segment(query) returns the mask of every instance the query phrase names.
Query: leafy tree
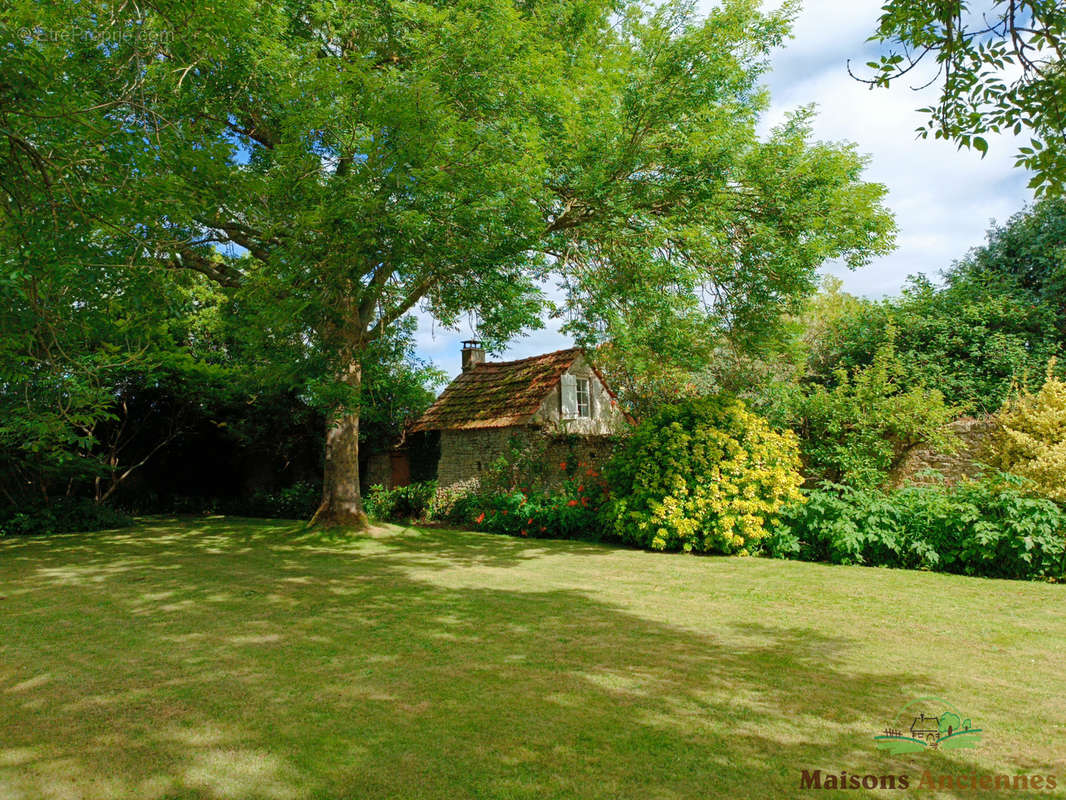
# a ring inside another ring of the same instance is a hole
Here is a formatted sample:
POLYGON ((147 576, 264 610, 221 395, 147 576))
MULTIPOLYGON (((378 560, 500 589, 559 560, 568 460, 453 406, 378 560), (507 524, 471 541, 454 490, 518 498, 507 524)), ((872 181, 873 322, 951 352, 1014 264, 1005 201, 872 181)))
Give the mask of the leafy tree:
POLYGON ((937 71, 930 83, 939 82, 940 94, 937 104, 920 110, 928 115, 928 123, 918 130, 921 136, 954 140, 961 147, 971 147, 984 154, 988 148, 986 133, 1031 131, 1030 146, 1020 148, 1016 163, 1034 172, 1030 185, 1040 192, 1059 195, 1066 186, 1066 12, 1060 0, 989 0, 972 6, 960 0, 932 3, 921 0, 886 0, 873 39, 890 45, 879 60, 867 63, 875 75, 866 81, 873 86, 887 86, 904 78, 923 63, 934 63, 937 71))
POLYGON ((806 311, 793 319, 792 340, 781 345, 767 361, 775 366, 775 376, 781 376, 781 362, 800 365, 797 373, 801 380, 833 387, 838 369, 851 371, 868 365, 895 328, 895 348, 901 368, 899 380, 903 386, 936 386, 948 403, 967 413, 992 413, 1001 406, 1015 382, 1038 389, 1047 362, 1066 340, 1066 203, 1048 198, 1011 218, 1005 225, 992 225, 985 244, 972 250, 943 273, 946 285, 938 286, 921 275, 912 278, 900 296, 880 301, 859 299, 830 286, 810 300, 806 311))
POLYGON ((768 52, 787 35, 789 10, 762 14, 751 0, 731 0, 701 18, 687 2, 623 4, 609 0, 462 0, 432 4, 390 0, 375 4, 277 3, 231 0, 205 5, 162 1, 149 7, 69 0, 42 5, 24 0, 8 6, 0 108, 9 212, 23 224, 21 260, 8 272, 29 273, 40 249, 114 273, 194 272, 222 287, 263 359, 290 366, 328 412, 321 520, 361 522, 357 447, 364 377, 405 315, 420 305, 447 326, 475 312, 483 339, 496 346, 551 308, 540 287, 552 274, 566 282, 576 332, 588 341, 629 329, 638 342, 676 319, 707 336, 756 333, 813 287, 815 269, 825 258, 840 257, 855 267, 890 245, 893 226, 881 203, 883 187, 859 182, 863 161, 851 147, 810 142, 809 112, 801 112, 760 142, 754 130, 768 99, 758 84, 768 52))
POLYGON ((961 729, 962 722, 961 718, 956 714, 952 712, 944 712, 939 718, 939 731, 942 735, 956 732, 961 729))
POLYGON ((802 313, 794 319, 798 341, 797 353, 806 363, 810 373, 817 376, 825 376, 841 366, 857 335, 854 326, 876 315, 874 308, 876 304, 843 291, 843 282, 838 278, 826 276, 820 291, 809 300, 802 313))
MULTIPOLYGON (((126 415, 129 386, 152 374, 184 375, 196 384, 190 359, 180 352, 181 342, 198 323, 190 296, 180 282, 147 272, 101 272, 88 264, 63 260, 44 247, 32 254, 9 227, 0 227, 6 269, 0 277, 0 449, 0 490, 14 507, 32 497, 47 502, 55 492, 70 496, 96 480, 99 500, 146 461, 148 450, 131 460, 124 459, 132 429, 149 421, 132 422, 126 415)), ((170 441, 181 422, 177 417, 166 423, 167 432, 148 449, 153 453, 170 441)))
POLYGON ((922 445, 949 451, 954 443, 943 427, 954 417, 954 409, 947 405, 939 391, 921 386, 907 387, 900 382, 903 369, 893 346, 894 334, 890 332, 889 340, 879 348, 871 364, 851 371, 840 369, 831 388, 816 384, 795 390, 786 409, 786 422, 798 433, 807 476, 814 483, 846 484, 858 488, 869 489, 882 486, 911 450, 922 445))
POLYGON ((1009 296, 1028 308, 1029 315, 1038 317, 1051 314, 1059 341, 1066 341, 1066 199, 1047 198, 1014 215, 1004 224, 991 226, 985 244, 973 250, 945 273, 949 286, 970 294, 1000 294, 1009 296))
POLYGON ((1007 394, 1013 382, 1038 379, 1043 362, 1059 348, 1054 319, 1045 306, 1035 306, 1016 296, 974 285, 955 285, 938 292, 930 283, 919 280, 912 285, 892 310, 892 318, 900 333, 900 341, 906 343, 900 350, 910 381, 938 387, 951 403, 969 412, 986 413, 993 411, 1007 394))

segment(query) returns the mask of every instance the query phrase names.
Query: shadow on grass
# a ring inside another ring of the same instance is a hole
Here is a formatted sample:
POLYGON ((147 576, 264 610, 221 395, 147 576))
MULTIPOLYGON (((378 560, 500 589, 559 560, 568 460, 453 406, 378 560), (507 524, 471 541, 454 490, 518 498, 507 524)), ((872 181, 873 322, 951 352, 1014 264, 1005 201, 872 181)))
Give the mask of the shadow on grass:
POLYGON ((611 551, 583 544, 531 542, 475 534, 387 532, 354 539, 286 526, 221 520, 182 526, 159 521, 136 531, 112 532, 16 551, 19 562, 0 563, 8 590, 3 612, 9 629, 0 646, 0 797, 258 798, 350 797, 663 798, 798 796, 801 768, 883 774, 962 771, 939 752, 908 762, 875 751, 870 730, 854 720, 870 709, 895 708, 901 685, 939 686, 918 668, 912 673, 859 673, 842 665, 848 639, 814 632, 796 620, 716 621, 724 636, 701 635, 623 611, 578 591, 518 591, 444 586, 410 576, 428 564, 512 566, 551 551, 581 554, 611 551), (723 642, 727 631, 739 632, 750 645, 723 642))

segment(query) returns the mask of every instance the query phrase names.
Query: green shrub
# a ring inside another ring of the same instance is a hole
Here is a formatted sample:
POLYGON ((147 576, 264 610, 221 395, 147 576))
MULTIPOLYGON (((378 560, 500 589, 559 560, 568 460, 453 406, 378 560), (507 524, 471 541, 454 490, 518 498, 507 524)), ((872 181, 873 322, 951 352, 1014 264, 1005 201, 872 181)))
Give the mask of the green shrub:
POLYGON ((311 518, 319 506, 322 496, 321 484, 308 482, 298 482, 289 486, 274 490, 257 490, 249 497, 229 497, 184 495, 180 494, 161 497, 153 492, 138 493, 130 507, 134 514, 212 515, 216 514, 251 517, 306 520, 311 518))
POLYGON ((0 536, 53 534, 99 530, 123 527, 132 523, 131 518, 125 513, 105 504, 98 504, 88 499, 60 497, 44 503, 7 509, 0 512, 0 536))
POLYGON ((426 519, 437 490, 436 481, 426 481, 387 489, 380 485, 372 486, 364 499, 365 510, 370 517, 381 521, 426 519))
POLYGON ((567 476, 557 488, 537 492, 516 490, 504 492, 471 493, 460 498, 454 504, 452 519, 457 523, 487 532, 535 538, 551 538, 600 540, 606 537, 601 510, 607 498, 606 484, 598 471, 585 463, 578 463, 573 471, 565 464, 562 470, 567 476))
POLYGON ((915 447, 927 446, 943 451, 950 451, 957 444, 944 428, 954 415, 954 410, 946 404, 939 391, 922 387, 904 388, 901 381, 902 369, 890 340, 879 349, 872 364, 852 371, 837 370, 835 387, 829 388, 818 385, 792 394, 784 419, 799 434, 806 475, 816 483, 843 483, 857 488, 872 489, 884 485, 891 474, 915 447))
POLYGON ((322 494, 321 486, 304 482, 300 482, 275 491, 259 491, 246 500, 232 500, 219 502, 218 507, 222 513, 255 517, 293 519, 308 519, 312 517, 321 502, 322 494))
POLYGON ((437 488, 429 502, 426 513, 426 519, 433 521, 449 521, 456 522, 460 521, 457 511, 457 504, 471 493, 468 486, 461 485, 444 488, 437 488))
POLYGON ((805 502, 788 504, 761 548, 766 555, 812 561, 931 570, 978 576, 1031 579, 1064 577, 1066 514, 1053 502, 1031 497, 1027 488, 1007 475, 980 481, 967 481, 950 488, 939 486, 910 487, 890 492, 859 490, 839 485, 808 491, 805 502))
POLYGON ((666 406, 637 426, 631 437, 618 448, 606 471, 611 500, 606 511, 613 534, 624 541, 658 550, 680 550, 698 552, 741 553, 766 535, 766 525, 786 501, 800 499, 799 455, 794 435, 774 432, 762 418, 748 411, 739 400, 717 396, 666 406))
POLYGON ((1041 389, 1034 394, 1023 387, 1007 400, 996 416, 997 430, 990 444, 989 461, 998 468, 1029 480, 1034 491, 1062 504, 1066 504, 1066 382, 1056 376, 1054 372, 1056 362, 1054 358, 1048 363, 1046 379, 1041 389))

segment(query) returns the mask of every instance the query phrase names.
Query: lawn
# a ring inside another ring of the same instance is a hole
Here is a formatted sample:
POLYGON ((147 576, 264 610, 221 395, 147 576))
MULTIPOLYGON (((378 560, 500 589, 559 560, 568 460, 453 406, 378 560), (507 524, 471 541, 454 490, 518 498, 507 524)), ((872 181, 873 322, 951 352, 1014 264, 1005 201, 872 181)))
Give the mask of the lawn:
MULTIPOLYGON (((148 521, 130 530, 0 541, 0 797, 9 800, 48 798, 678 798, 785 798, 834 794, 799 789, 802 769, 853 774, 1058 775, 1059 790, 1000 792, 1011 797, 1061 796, 1066 775, 1066 586, 766 560, 685 557, 567 542, 521 540, 466 532, 385 527, 360 535, 309 533, 292 523, 215 519, 148 521), (908 701, 925 694, 948 699, 985 731, 978 748, 892 756, 875 748, 874 738, 908 701)), ((975 797, 984 793, 953 788, 920 796, 975 797)), ((859 789, 840 796, 910 794, 859 789)))

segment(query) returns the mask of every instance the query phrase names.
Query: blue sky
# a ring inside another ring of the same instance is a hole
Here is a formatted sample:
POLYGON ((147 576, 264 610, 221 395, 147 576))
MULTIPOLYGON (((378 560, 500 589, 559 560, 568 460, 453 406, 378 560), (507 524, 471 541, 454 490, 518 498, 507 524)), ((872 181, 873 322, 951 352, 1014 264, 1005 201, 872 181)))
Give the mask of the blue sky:
MULTIPOLYGON (((896 251, 853 273, 832 262, 824 270, 843 278, 847 291, 876 298, 897 293, 909 275, 922 272, 933 276, 973 246, 980 244, 991 219, 1004 220, 1032 200, 1027 175, 1011 166, 1018 142, 1007 136, 989 137, 990 151, 983 161, 976 151, 957 151, 954 145, 941 141, 915 139, 915 131, 924 120, 915 110, 934 101, 935 91, 914 92, 908 87, 921 82, 921 78, 889 90, 870 90, 847 75, 847 59, 860 67, 875 54, 866 40, 877 24, 880 6, 879 0, 807 0, 794 26, 794 39, 774 57, 773 68, 766 81, 772 93, 772 106, 765 120, 766 129, 780 122, 788 111, 810 103, 817 104, 816 136, 822 140, 855 142, 871 159, 865 179, 884 183, 889 189, 887 204, 895 213, 899 231, 896 251)), ((439 328, 425 315, 419 317, 418 353, 453 376, 460 371, 459 341, 472 335, 467 325, 459 333, 439 328)), ((570 346, 570 340, 558 332, 556 323, 549 320, 545 328, 515 340, 499 358, 518 358, 570 346)))

